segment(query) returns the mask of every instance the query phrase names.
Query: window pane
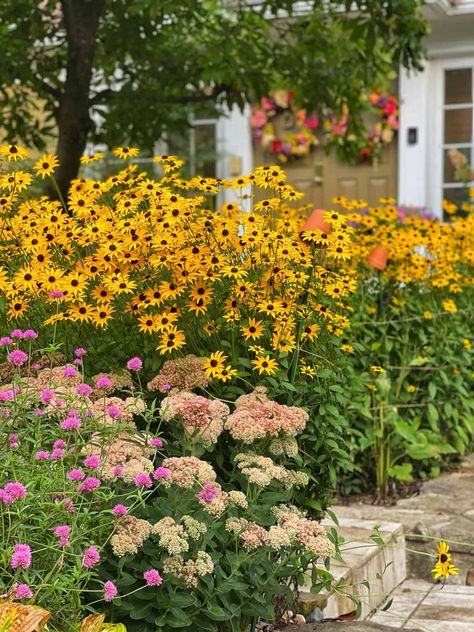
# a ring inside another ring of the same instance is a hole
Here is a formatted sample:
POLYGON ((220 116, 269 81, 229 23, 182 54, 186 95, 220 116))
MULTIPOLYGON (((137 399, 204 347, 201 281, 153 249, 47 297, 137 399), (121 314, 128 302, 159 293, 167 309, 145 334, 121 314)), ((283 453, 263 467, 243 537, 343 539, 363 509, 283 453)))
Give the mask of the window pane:
POLYGON ((444 125, 444 140, 445 144, 450 143, 462 143, 466 142, 470 143, 472 138, 472 108, 462 108, 464 109, 445 110, 444 125))
MULTIPOLYGON (((460 210, 461 205, 465 202, 469 202, 469 189, 466 187, 443 189, 443 200, 446 200, 455 204, 458 208, 457 214, 462 216, 466 214, 464 211, 460 210)), ((445 221, 452 217, 443 210, 443 218, 445 221)))
POLYGON ((472 68, 464 68, 462 69, 445 70, 445 104, 472 103, 472 68))
MULTIPOLYGON (((455 182, 460 181, 455 178, 456 169, 452 160, 450 159, 449 154, 452 150, 444 150, 444 172, 443 181, 447 183, 455 182)), ((466 165, 471 165, 471 148, 460 148, 456 150, 456 151, 465 156, 467 160, 466 165)))

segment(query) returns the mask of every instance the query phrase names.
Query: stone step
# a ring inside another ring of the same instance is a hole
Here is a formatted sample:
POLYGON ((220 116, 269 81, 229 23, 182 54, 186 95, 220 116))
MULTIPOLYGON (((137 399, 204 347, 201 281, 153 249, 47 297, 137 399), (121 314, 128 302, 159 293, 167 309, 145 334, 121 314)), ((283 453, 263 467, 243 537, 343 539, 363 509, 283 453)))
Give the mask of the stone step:
POLYGON ((402 525, 394 522, 340 518, 338 527, 330 518, 321 523, 329 529, 335 528, 339 537, 345 540, 340 546, 342 561, 332 562, 330 570, 338 587, 330 593, 324 592, 314 596, 309 591, 309 587, 302 591, 300 606, 301 613, 307 615, 312 606, 320 608, 325 619, 334 619, 354 611, 357 607, 348 595, 353 595, 359 598, 362 605, 361 618, 363 619, 383 602, 389 593, 406 578, 406 552, 402 525), (380 546, 371 538, 374 534, 383 540, 384 545, 380 546))

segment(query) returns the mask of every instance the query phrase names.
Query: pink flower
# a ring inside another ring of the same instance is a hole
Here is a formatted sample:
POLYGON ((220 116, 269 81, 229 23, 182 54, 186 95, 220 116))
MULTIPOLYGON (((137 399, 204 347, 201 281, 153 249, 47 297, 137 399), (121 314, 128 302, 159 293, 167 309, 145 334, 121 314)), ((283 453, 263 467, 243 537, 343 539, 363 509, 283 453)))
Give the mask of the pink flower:
POLYGON ((157 480, 170 477, 170 471, 168 468, 160 466, 155 470, 153 474, 153 479, 157 480))
POLYGON ((156 569, 151 569, 144 572, 144 579, 145 579, 148 586, 158 586, 162 584, 163 580, 163 579, 160 574, 156 569))
POLYGON ((75 377, 77 374, 77 370, 73 367, 65 367, 63 373, 65 377, 75 377))
POLYGON ((122 475, 124 470, 123 466, 118 465, 113 468, 113 473, 115 477, 118 477, 122 475))
POLYGON ((32 329, 26 329, 28 330, 23 331, 22 338, 25 339, 34 339, 38 338, 38 335, 36 331, 32 329))
POLYGON ((64 502, 64 506, 67 512, 68 511, 70 513, 74 511, 74 504, 72 500, 70 499, 65 499, 64 502))
POLYGON ((104 599, 106 602, 110 602, 115 598, 118 593, 117 587, 115 585, 112 581, 107 581, 104 585, 104 599))
POLYGON ((53 445, 54 448, 63 448, 67 447, 67 444, 65 440, 61 439, 56 439, 53 445))
POLYGON ((22 391, 18 388, 14 389, 0 392, 0 401, 4 402, 8 402, 14 399, 14 397, 22 391))
POLYGON ((81 426, 81 421, 79 417, 71 411, 66 419, 60 423, 60 427, 64 430, 78 430, 81 426))
POLYGON ((23 332, 22 330, 17 328, 12 331, 11 334, 10 334, 12 338, 22 338, 23 336, 23 332))
POLYGON ((84 466, 90 469, 95 470, 99 468, 100 464, 100 456, 96 454, 94 454, 90 456, 85 458, 83 462, 84 466))
POLYGON ((71 481, 76 482, 84 479, 85 478, 85 474, 82 470, 78 469, 73 469, 67 474, 67 478, 71 481))
POLYGON ((127 361, 127 369, 137 372, 141 370, 143 365, 142 360, 138 357, 134 357, 127 361))
POLYGON ((112 381, 108 378, 104 376, 104 377, 99 378, 95 383, 96 388, 101 389, 108 389, 112 387, 113 385, 112 381))
POLYGON ((70 538, 71 527, 68 525, 60 525, 54 528, 54 533, 59 539, 59 546, 68 546, 70 543, 69 537, 70 538))
POLYGON ((81 348, 77 348, 74 353, 78 358, 85 356, 87 354, 87 350, 83 348, 79 347, 81 348))
POLYGON ((122 504, 116 504, 112 509, 112 514, 116 516, 123 516, 128 514, 128 508, 122 504))
POLYGON ((8 361, 14 365, 14 366, 19 367, 26 363, 28 360, 28 354, 21 350, 17 349, 10 352, 7 357, 8 361))
POLYGON ((66 295, 63 292, 59 291, 53 291, 49 293, 49 298, 54 299, 58 298, 62 298, 66 295))
POLYGON ((32 365, 34 366, 32 368, 37 371, 39 371, 42 367, 42 366, 39 362, 32 365))
POLYGON ((9 345, 13 343, 13 341, 10 337, 6 336, 0 338, 0 346, 2 346, 9 345))
POLYGON ((78 493, 79 492, 91 492, 98 488, 101 484, 100 480, 94 477, 87 477, 82 483, 81 482, 77 488, 78 493))
POLYGON ((75 358, 73 361, 74 364, 78 366, 82 364, 82 360, 79 358, 75 358))
POLYGON ((137 487, 142 487, 151 488, 153 484, 151 479, 149 475, 145 472, 136 475, 134 479, 134 482, 137 487))
POLYGON ((117 419, 120 418, 121 414, 122 414, 120 410, 120 409, 115 406, 112 405, 107 408, 107 412, 113 419, 117 419))
POLYGON ((82 567, 89 569, 96 565, 100 560, 100 555, 96 547, 92 546, 85 549, 83 554, 82 561, 82 567))
POLYGON ((11 504, 13 501, 13 500, 9 494, 7 494, 3 488, 0 488, 0 501, 7 505, 11 504))
POLYGON ((198 499, 206 504, 211 504, 216 496, 217 496, 220 490, 210 483, 205 483, 203 489, 199 493, 195 494, 198 499))
POLYGON ((171 389, 171 385, 167 383, 165 384, 163 384, 160 389, 161 391, 165 392, 171 389))
POLYGON ((93 391, 92 387, 87 384, 83 383, 81 383, 76 386, 76 394, 87 397, 89 397, 93 391))
POLYGON ((50 455, 50 459, 54 460, 58 460, 62 458, 64 456, 65 452, 63 449, 59 448, 54 448, 56 449, 53 449, 50 455))
POLYGON ((27 495, 27 491, 24 485, 18 482, 8 482, 4 487, 5 492, 11 497, 13 501, 18 499, 23 498, 27 495))
POLYGON ((35 458, 37 460, 41 460, 48 459, 50 455, 49 452, 42 450, 37 452, 36 451, 35 458))
POLYGON ((41 394, 41 399, 42 403, 46 405, 46 404, 50 403, 53 398, 54 398, 55 394, 53 390, 44 388, 46 389, 42 389, 41 394))
POLYGON ((19 568, 26 569, 30 567, 32 559, 31 550, 29 545, 23 544, 16 544, 14 547, 14 552, 12 556, 11 563, 12 568, 16 570, 19 568))
POLYGON ((163 442, 161 439, 157 438, 154 438, 150 440, 150 445, 152 445, 154 447, 161 447, 163 446, 163 442))
POLYGON ((23 583, 22 583, 17 586, 17 587, 15 591, 15 598, 18 599, 30 599, 33 595, 33 593, 27 584, 23 583))

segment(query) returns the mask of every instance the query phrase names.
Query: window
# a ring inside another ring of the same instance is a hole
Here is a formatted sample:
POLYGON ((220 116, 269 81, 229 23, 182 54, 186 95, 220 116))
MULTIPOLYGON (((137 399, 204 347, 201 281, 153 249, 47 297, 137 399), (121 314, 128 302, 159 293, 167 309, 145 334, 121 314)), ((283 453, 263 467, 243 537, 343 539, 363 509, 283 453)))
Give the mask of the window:
POLYGON ((469 67, 444 69, 443 127, 443 198, 459 206, 469 201, 469 187, 474 186, 474 182, 464 182, 457 179, 453 163, 449 156, 449 151, 455 149, 463 155, 468 165, 472 165, 474 161, 474 116, 473 81, 474 67, 469 67))

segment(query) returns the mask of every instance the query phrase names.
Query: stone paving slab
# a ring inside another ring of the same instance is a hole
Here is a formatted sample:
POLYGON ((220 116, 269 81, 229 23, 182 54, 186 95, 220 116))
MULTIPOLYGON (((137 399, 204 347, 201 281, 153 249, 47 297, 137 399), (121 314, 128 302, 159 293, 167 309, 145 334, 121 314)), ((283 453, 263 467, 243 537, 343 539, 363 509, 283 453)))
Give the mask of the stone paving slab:
POLYGON ((474 587, 467 586, 447 585, 443 587, 439 584, 435 585, 419 580, 407 580, 391 593, 387 601, 394 599, 388 610, 384 611, 379 610, 369 618, 369 622, 385 625, 392 629, 407 630, 414 627, 427 632, 474 632, 474 587))

